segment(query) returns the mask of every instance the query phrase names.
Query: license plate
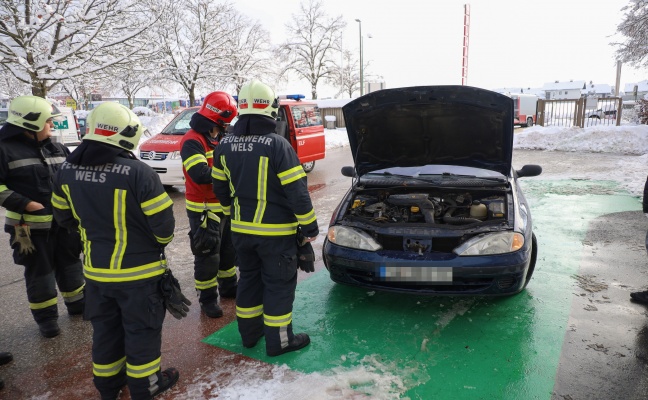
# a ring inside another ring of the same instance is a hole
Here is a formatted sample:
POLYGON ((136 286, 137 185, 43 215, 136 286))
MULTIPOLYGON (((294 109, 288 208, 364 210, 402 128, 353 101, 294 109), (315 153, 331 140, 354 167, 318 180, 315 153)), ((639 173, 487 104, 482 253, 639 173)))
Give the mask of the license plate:
POLYGON ((401 282, 424 282, 447 283, 452 282, 452 267, 416 267, 394 266, 384 266, 379 268, 379 275, 382 281, 401 282))

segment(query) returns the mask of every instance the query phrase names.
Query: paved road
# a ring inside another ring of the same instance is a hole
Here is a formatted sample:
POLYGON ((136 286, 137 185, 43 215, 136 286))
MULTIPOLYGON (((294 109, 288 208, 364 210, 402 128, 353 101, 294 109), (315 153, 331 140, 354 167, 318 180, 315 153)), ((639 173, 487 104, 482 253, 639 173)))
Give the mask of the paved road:
MULTIPOLYGON (((514 166, 532 163, 543 165, 544 174, 523 182, 531 205, 540 249, 537 271, 526 292, 509 299, 405 299, 332 285, 319 258, 322 240, 333 208, 351 183, 338 173, 341 166, 351 163, 348 148, 331 150, 309 176, 309 186, 322 230, 316 245, 316 274, 300 275, 294 323, 316 337, 309 350, 271 361, 257 350, 245 351, 232 339, 233 301, 223 300, 225 316, 215 321, 201 316, 196 305, 182 322, 167 317, 163 334, 163 366, 177 366, 181 372, 180 382, 164 399, 270 399, 284 397, 299 399, 399 398, 426 399, 474 398, 645 399, 648 332, 645 307, 628 302, 628 292, 648 286, 644 238, 648 223, 639 211, 639 201, 609 182, 589 181, 585 178, 593 169, 602 172, 612 169, 627 156, 529 151, 515 151, 514 166), (410 339, 416 352, 399 346, 410 339), (207 336, 219 346, 202 343, 207 336), (564 179, 572 173, 580 179, 576 181, 564 179), (412 307, 399 308, 405 302, 412 307)), ((97 398, 91 379, 91 326, 77 317, 60 316, 62 335, 53 339, 42 339, 28 311, 21 266, 14 266, 8 251, 8 235, 0 233, 0 312, 0 350, 12 350, 17 360, 0 369, 7 386, 0 394, 0 399, 78 399, 97 398)), ((182 191, 170 190, 176 217, 176 239, 168 248, 169 260, 185 291, 191 294, 192 269, 182 191)))

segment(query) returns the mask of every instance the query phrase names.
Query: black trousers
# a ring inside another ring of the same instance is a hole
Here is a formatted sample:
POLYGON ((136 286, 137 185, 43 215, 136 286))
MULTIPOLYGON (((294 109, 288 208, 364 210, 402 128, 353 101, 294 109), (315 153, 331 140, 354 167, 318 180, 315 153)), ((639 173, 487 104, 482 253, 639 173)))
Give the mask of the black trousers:
MULTIPOLYGON (((195 287, 199 295, 200 302, 206 302, 215 301, 218 297, 217 289, 220 285, 220 291, 225 291, 237 285, 236 264, 236 253, 232 243, 230 218, 220 213, 217 214, 221 220, 220 228, 221 238, 220 246, 205 254, 197 254, 192 245, 192 252, 194 255, 194 271, 195 287)), ((190 242, 193 235, 200 225, 201 214, 195 212, 187 211, 188 218, 190 226, 190 242)))
POLYGON ((292 329, 292 312, 297 280, 297 244, 295 235, 271 237, 249 235, 232 232, 232 238, 238 257, 240 275, 236 302, 238 327, 243 343, 255 343, 262 333, 266 335, 266 351, 275 351, 286 347, 294 336, 292 329))
POLYGON ((161 333, 166 310, 158 287, 161 276, 142 281, 123 283, 100 283, 88 280, 86 288, 86 301, 84 317, 90 320, 93 326, 93 337, 92 352, 94 384, 102 395, 108 397, 116 395, 127 381, 132 399, 150 399, 161 378, 161 333))
MULTIPOLYGON (((36 322, 58 318, 57 295, 56 285, 64 298, 66 306, 74 302, 83 301, 84 293, 83 294, 84 280, 82 263, 80 259, 81 247, 81 240, 78 232, 71 232, 54 224, 51 229, 42 231, 36 230, 31 230, 31 239, 35 249, 31 254, 20 254, 18 244, 12 246, 14 262, 25 267, 24 274, 28 301, 33 316, 36 322)), ((10 235, 10 243, 14 241, 15 235, 14 227, 5 227, 10 235)))

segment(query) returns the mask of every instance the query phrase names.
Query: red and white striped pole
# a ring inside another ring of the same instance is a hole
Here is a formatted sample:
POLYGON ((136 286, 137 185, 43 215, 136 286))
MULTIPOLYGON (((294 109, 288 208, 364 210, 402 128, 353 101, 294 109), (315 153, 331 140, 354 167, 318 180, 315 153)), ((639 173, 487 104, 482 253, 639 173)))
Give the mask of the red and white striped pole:
POLYGON ((464 4, 464 28, 463 45, 462 68, 462 85, 467 85, 468 73, 468 52, 469 48, 470 14, 470 4, 464 4))

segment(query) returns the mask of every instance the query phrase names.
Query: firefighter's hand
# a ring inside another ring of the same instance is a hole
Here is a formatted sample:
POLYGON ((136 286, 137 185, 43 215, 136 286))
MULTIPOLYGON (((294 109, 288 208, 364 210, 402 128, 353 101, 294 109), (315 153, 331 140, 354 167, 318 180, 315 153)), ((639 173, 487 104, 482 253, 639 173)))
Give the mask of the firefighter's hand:
POLYGON ((25 210, 29 212, 37 211, 45 208, 44 207, 42 204, 35 201, 31 201, 25 206, 25 210))
POLYGON ((314 272, 315 270, 314 266, 315 256, 313 248, 310 242, 305 242, 305 244, 298 246, 298 250, 297 257, 298 268, 307 273, 314 272))
POLYGON ((170 314, 177 319, 181 319, 187 316, 187 312, 189 311, 189 305, 193 304, 182 294, 178 280, 172 275, 171 270, 167 270, 163 277, 162 281, 160 283, 160 291, 161 291, 165 307, 170 314))

